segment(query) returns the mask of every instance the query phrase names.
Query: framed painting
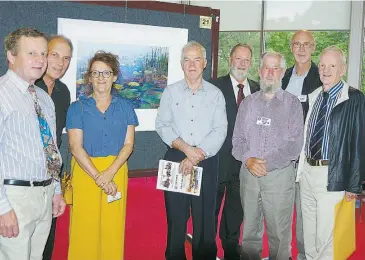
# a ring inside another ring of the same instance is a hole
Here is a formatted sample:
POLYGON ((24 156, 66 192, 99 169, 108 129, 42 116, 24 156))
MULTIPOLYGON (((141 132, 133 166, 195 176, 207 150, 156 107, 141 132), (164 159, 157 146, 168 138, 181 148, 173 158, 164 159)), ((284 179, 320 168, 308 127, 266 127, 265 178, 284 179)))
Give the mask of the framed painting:
POLYGON ((140 131, 155 131, 155 120, 162 92, 167 85, 183 79, 183 73, 180 62, 182 47, 188 42, 188 30, 186 29, 130 24, 59 18, 58 19, 58 32, 71 40, 74 46, 73 55, 69 68, 62 80, 70 89, 72 101, 76 101, 80 95, 91 95, 91 86, 84 84, 83 76, 87 69, 89 59, 98 51, 110 52, 118 56, 120 64, 120 73, 113 89, 115 94, 127 99, 133 104, 140 124, 135 130, 140 131))

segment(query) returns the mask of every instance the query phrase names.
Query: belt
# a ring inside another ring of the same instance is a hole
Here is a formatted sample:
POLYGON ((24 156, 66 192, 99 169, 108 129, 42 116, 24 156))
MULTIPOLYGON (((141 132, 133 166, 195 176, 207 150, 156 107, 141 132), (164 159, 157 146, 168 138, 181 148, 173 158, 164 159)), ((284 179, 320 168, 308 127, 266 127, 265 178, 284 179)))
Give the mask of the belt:
POLYGON ((325 166, 329 165, 329 160, 317 160, 310 158, 307 157, 306 160, 309 165, 314 166, 325 166))
POLYGON ((44 181, 27 181, 21 180, 5 179, 4 181, 4 185, 8 185, 21 186, 30 187, 41 186, 45 187, 50 185, 53 181, 53 179, 49 179, 44 181))

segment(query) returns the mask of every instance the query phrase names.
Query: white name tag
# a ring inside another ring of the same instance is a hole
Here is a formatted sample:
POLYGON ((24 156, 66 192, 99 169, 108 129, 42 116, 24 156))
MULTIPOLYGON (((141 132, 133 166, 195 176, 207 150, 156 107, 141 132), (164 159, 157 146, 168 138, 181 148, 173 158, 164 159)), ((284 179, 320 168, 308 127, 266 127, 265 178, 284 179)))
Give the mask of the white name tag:
POLYGON ((262 117, 258 117, 256 124, 258 125, 269 126, 271 125, 271 120, 270 118, 262 117))
POLYGON ((302 103, 307 101, 307 95, 299 95, 298 98, 300 101, 301 103, 302 101, 302 103))
POLYGON ((117 200, 121 199, 121 192, 117 192, 115 196, 114 197, 110 195, 107 196, 107 200, 109 204, 110 203, 117 200))

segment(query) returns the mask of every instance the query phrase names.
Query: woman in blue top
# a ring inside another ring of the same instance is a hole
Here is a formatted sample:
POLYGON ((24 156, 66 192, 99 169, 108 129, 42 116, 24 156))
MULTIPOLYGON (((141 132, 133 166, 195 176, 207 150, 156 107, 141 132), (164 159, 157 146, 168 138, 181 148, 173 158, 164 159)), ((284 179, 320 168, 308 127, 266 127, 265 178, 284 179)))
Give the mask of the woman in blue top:
POLYGON ((68 260, 118 260, 123 259, 126 206, 128 177, 127 160, 133 150, 135 126, 139 123, 131 103, 123 98, 111 94, 112 86, 117 79, 119 72, 119 66, 118 57, 112 54, 98 51, 89 62, 88 69, 84 77, 84 83, 92 85, 93 93, 87 97, 80 97, 79 101, 72 103, 68 111, 66 125, 68 133, 70 148, 73 158, 71 163, 73 170, 72 176, 73 198, 73 204, 70 217, 70 235, 68 260), (110 202, 112 195, 116 200, 110 202))

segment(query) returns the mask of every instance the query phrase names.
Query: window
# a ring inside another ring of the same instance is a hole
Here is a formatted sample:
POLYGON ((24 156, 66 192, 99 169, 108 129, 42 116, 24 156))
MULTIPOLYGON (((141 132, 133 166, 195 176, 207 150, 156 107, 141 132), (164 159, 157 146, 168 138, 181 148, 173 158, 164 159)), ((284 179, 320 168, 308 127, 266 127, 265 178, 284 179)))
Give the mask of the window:
MULTIPOLYGON (((317 65, 319 61, 319 56, 323 49, 331 45, 335 45, 342 49, 345 53, 346 56, 348 52, 349 32, 347 31, 317 31, 313 32, 316 42, 316 49, 312 56, 312 59, 317 65)), ((281 31, 277 32, 265 32, 265 50, 273 50, 279 52, 283 54, 287 62, 287 66, 290 67, 294 65, 295 61, 290 49, 290 41, 292 36, 294 32, 281 31)))
MULTIPOLYGON (((218 77, 226 75, 229 71, 229 65, 228 65, 230 50, 238 43, 246 43, 251 45, 254 50, 254 61, 249 73, 249 77, 254 80, 258 80, 258 71, 260 52, 260 32, 235 32, 220 32, 219 39, 218 66, 218 77)), ((316 42, 316 49, 312 57, 312 60, 318 65, 319 60, 319 56, 323 49, 331 45, 335 45, 341 48, 345 53, 346 56, 348 52, 349 31, 313 31, 316 42)), ((286 59, 288 68, 294 65, 295 61, 290 49, 290 40, 295 31, 273 31, 271 32, 265 32, 265 51, 273 50, 282 53, 286 59)), ((363 59, 364 63, 363 72, 363 90, 365 94, 365 56, 363 59)))
POLYGON ((240 43, 244 43, 248 44, 253 48, 254 54, 254 58, 252 66, 249 72, 249 78, 254 80, 258 80, 258 71, 257 71, 259 63, 260 49, 260 32, 220 32, 219 37, 219 41, 218 64, 218 77, 228 74, 229 70, 229 63, 228 65, 231 50, 236 44, 240 43))

